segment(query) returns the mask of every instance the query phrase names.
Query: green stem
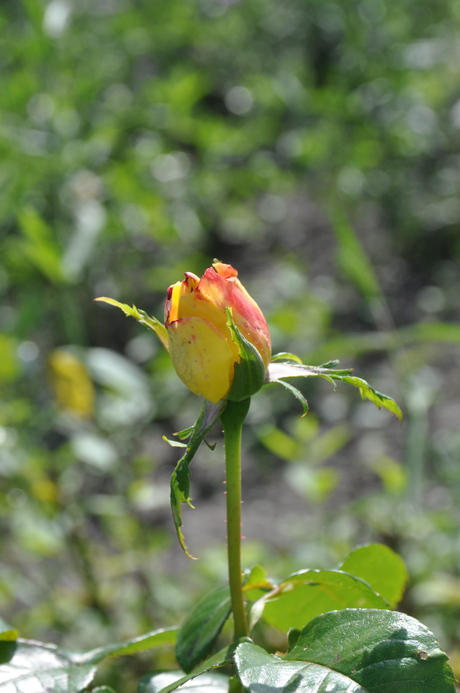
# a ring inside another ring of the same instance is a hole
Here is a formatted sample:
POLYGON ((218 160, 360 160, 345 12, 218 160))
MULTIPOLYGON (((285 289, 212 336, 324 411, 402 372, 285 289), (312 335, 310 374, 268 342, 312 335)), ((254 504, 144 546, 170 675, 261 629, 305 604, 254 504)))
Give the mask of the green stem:
POLYGON ((224 434, 226 474, 227 537, 228 570, 232 609, 234 622, 234 640, 247 636, 248 632, 242 586, 241 550, 241 450, 242 427, 251 402, 249 398, 241 402, 228 401, 227 405, 220 418, 223 424, 224 434))

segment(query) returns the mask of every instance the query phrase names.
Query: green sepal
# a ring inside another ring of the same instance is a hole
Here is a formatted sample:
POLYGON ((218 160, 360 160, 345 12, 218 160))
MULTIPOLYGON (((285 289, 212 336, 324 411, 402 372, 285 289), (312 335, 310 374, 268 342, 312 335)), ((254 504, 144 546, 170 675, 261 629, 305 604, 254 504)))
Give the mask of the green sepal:
POLYGON ((162 435, 162 440, 166 442, 172 447, 186 448, 188 444, 182 442, 169 439, 166 435, 162 435))
POLYGON ((193 559, 194 557, 190 554, 186 545, 184 536, 181 529, 182 525, 182 520, 181 507, 182 503, 187 503, 192 509, 193 507, 190 496, 190 464, 200 445, 211 428, 226 406, 226 400, 221 400, 215 404, 205 399, 200 414, 193 428, 185 453, 179 461, 172 475, 170 484, 171 490, 170 501, 173 518, 177 534, 180 544, 186 555, 193 559))
POLYGON ((187 439, 188 438, 192 435, 194 428, 194 426, 190 426, 190 427, 174 433, 173 435, 177 437, 181 440, 187 439))
MULTIPOLYGON (((180 439, 178 441, 172 440, 163 435, 162 439, 166 442, 172 447, 180 447, 187 448, 187 443, 178 442, 184 440, 185 440, 191 436, 195 427, 193 426, 187 428, 177 432, 173 433, 173 435, 180 439)), ((215 446, 208 445, 209 449, 214 449, 215 446)))
POLYGON ((280 384, 291 392, 301 404, 303 408, 303 412, 300 418, 303 418, 307 414, 309 409, 309 405, 307 400, 299 389, 295 387, 289 383, 282 381, 284 380, 279 379, 272 382, 280 384))
POLYGON ((240 363, 235 363, 234 370, 234 378, 229 392, 225 398, 234 401, 241 401, 250 397, 261 389, 265 381, 266 373, 266 367, 259 352, 254 345, 249 342, 242 334, 233 321, 232 312, 231 308, 226 308, 227 324, 231 332, 233 342, 237 344, 240 356, 240 363))
POLYGON ((155 333, 160 340, 168 352, 169 350, 169 340, 167 331, 164 325, 154 317, 149 315, 144 311, 138 309, 135 305, 130 306, 127 304, 121 303, 111 298, 103 297, 99 297, 93 300, 104 302, 119 308, 128 316, 133 317, 140 323, 155 333))

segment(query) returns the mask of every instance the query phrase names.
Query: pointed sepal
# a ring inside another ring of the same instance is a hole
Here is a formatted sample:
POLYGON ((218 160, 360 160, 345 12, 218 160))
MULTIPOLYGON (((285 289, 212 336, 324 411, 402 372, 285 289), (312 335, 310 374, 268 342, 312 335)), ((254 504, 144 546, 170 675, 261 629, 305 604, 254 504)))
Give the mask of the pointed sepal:
POLYGON ((104 302, 119 308, 123 311, 126 316, 134 317, 137 321, 155 333, 168 352, 169 350, 169 340, 167 331, 163 324, 153 316, 149 316, 145 311, 138 309, 135 305, 130 306, 127 304, 121 303, 113 299, 105 297, 99 297, 93 300, 104 302))
POLYGON ((230 330, 233 342, 237 344, 239 351, 240 361, 234 365, 234 375, 232 384, 229 392, 226 398, 232 401, 241 401, 250 397, 261 389, 265 382, 266 374, 266 368, 262 358, 256 347, 245 338, 234 322, 231 308, 226 308, 227 324, 230 330))

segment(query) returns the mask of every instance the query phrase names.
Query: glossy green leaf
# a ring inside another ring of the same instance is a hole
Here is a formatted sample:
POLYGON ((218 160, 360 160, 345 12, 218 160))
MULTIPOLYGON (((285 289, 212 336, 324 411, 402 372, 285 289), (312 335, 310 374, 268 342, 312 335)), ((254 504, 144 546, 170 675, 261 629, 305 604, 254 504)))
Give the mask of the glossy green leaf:
POLYGON ((181 529, 182 525, 182 518, 181 507, 182 503, 187 503, 192 509, 193 507, 190 496, 190 464, 200 445, 211 428, 226 406, 225 400, 221 400, 215 404, 205 400, 197 420, 193 428, 193 431, 184 454, 177 464, 171 478, 171 507, 175 526, 178 538, 182 548, 187 555, 192 558, 185 543, 185 539, 181 529))
MULTIPOLYGON (((169 628, 154 631, 136 638, 102 647, 83 653, 72 653, 60 650, 54 645, 19 639, 15 642, 0 642, 0 693, 23 693, 30 690, 34 693, 80 693, 92 681, 96 672, 96 665, 107 656, 129 655, 157 647, 175 644, 177 629, 169 628), (10 654, 6 659, 4 654, 10 654)), ((101 687, 99 693, 110 693, 113 689, 101 687)))
POLYGON ((402 558, 388 547, 381 544, 372 544, 360 547, 351 552, 338 568, 364 580, 394 608, 402 597, 408 578, 408 573, 402 558))
POLYGON ((252 643, 243 643, 237 647, 234 658, 238 673, 244 687, 251 693, 271 690, 283 693, 455 693, 454 678, 445 654, 440 650, 438 642, 430 631, 421 623, 407 615, 386 610, 346 609, 325 614, 316 618, 290 639, 290 649, 284 657, 269 654, 252 643))
POLYGON ((209 654, 231 611, 231 603, 229 587, 226 585, 218 588, 200 600, 187 618, 179 631, 176 646, 176 654, 178 663, 187 674, 209 654))
MULTIPOLYGON (((293 575, 281 583, 276 590, 264 597, 255 604, 253 608, 258 617, 263 616, 264 620, 279 629, 286 632, 291 628, 301 628, 309 621, 320 614, 328 611, 353 607, 384 609, 388 608, 388 602, 374 591, 368 583, 359 578, 339 570, 307 570, 293 575)), ((250 623, 254 622, 253 615, 250 623)))
POLYGON ((112 687, 106 686, 103 686, 93 689, 91 693, 117 693, 112 687))
POLYGON ((284 661, 306 661, 327 667, 348 677, 367 691, 374 693, 382 691, 386 693, 454 693, 454 678, 447 661, 447 656, 440 648, 437 640, 428 628, 412 617, 398 612, 369 609, 347 609, 325 614, 314 619, 303 629, 291 650, 284 656, 284 661))
POLYGON ((173 646, 176 641, 179 628, 167 628, 165 629, 158 629, 138 637, 124 641, 97 648, 80 655, 75 655, 79 662, 96 664, 106 657, 111 656, 120 656, 131 655, 140 652, 159 647, 168 646, 173 646))
POLYGON ((22 693, 29 691, 36 693, 80 693, 90 684, 94 677, 97 668, 92 663, 80 662, 78 656, 61 651, 53 645, 20 639, 14 646, 14 653, 9 662, 0 665, 0 693, 22 693))
POLYGON ((235 654, 235 662, 239 677, 245 689, 251 693, 271 692, 282 693, 366 693, 365 689, 352 681, 347 677, 326 667, 311 663, 285 661, 277 656, 268 654, 265 650, 251 643, 247 643, 239 646, 235 654))

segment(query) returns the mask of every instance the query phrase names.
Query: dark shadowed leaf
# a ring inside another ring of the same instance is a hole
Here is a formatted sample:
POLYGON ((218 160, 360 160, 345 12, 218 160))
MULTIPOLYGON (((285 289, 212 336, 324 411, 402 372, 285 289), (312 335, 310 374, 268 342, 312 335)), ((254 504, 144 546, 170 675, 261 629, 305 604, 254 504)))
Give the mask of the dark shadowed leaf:
POLYGON ((210 653, 216 639, 230 614, 231 606, 229 587, 227 585, 218 588, 199 601, 182 626, 178 634, 176 646, 176 654, 178 663, 187 674, 210 653))

